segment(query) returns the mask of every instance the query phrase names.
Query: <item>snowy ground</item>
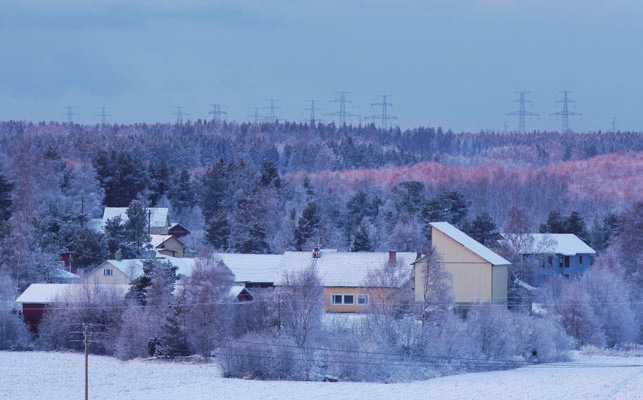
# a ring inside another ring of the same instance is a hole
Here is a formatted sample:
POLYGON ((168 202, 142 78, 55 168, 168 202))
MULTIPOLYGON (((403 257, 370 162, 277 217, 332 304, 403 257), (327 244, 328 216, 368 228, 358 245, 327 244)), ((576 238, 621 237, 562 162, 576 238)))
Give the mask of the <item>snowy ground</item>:
MULTIPOLYGON (((121 362, 113 358, 90 356, 90 399, 133 399, 142 400, 187 399, 191 400, 208 399, 304 399, 308 400, 351 399, 359 400, 398 399, 408 400, 421 399, 536 399, 540 400, 555 399, 643 399, 643 357, 587 356, 578 355, 573 362, 532 366, 515 370, 468 374, 410 383, 396 384, 293 382, 255 381, 221 378, 219 368, 213 364, 183 364, 152 361, 137 361, 121 362)), ((0 352, 0 398, 21 400, 36 399, 63 399, 82 398, 84 391, 84 357, 80 353, 0 352)))

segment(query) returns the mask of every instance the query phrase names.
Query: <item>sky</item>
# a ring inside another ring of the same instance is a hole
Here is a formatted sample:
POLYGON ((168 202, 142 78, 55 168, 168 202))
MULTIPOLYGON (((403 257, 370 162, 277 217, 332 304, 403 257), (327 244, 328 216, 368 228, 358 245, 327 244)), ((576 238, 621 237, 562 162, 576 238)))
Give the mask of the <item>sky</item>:
POLYGON ((258 0, 0 0, 0 120, 66 121, 66 107, 73 106, 75 123, 97 124, 104 106, 110 123, 176 122, 178 106, 188 120, 211 118, 212 104, 221 104, 228 121, 253 121, 255 112, 267 116, 273 98, 279 120, 300 121, 309 119, 311 100, 315 100, 316 116, 326 122, 337 121, 339 91, 346 92, 346 111, 355 115, 354 124, 382 114, 382 96, 387 95, 388 112, 402 128, 437 125, 455 131, 517 130, 518 118, 505 114, 518 110, 518 91, 527 91, 527 110, 540 115, 526 120, 527 130, 561 130, 561 120, 551 114, 562 110, 562 91, 569 91, 569 110, 581 114, 568 122, 573 131, 610 131, 614 122, 617 130, 643 130, 643 23, 643 2, 636 0, 326 0, 322 1, 258 0))

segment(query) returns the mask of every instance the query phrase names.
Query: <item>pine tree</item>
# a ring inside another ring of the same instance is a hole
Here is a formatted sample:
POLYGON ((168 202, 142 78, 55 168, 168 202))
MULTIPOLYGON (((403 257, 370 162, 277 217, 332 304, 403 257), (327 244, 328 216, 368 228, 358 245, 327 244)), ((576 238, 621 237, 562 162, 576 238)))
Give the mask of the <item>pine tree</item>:
POLYGON ((314 202, 309 202, 303 211, 301 216, 298 221, 298 225, 295 231, 295 243, 297 251, 303 251, 304 247, 311 244, 320 228, 321 220, 319 213, 319 206, 314 202))
POLYGON ((483 212, 483 214, 476 216, 473 221, 469 222, 467 221, 463 226, 463 231, 480 243, 488 247, 497 247, 497 241, 501 239, 501 236, 494 222, 487 212, 483 212))
POLYGON ((162 328, 161 344, 162 346, 161 354, 169 357, 186 356, 190 354, 190 351, 184 327, 182 326, 179 313, 181 309, 178 307, 173 307, 173 311, 166 317, 166 321, 162 328))
POLYGON ((351 252, 369 252, 373 250, 373 247, 369 238, 368 227, 364 222, 360 223, 354 236, 352 241, 351 252))

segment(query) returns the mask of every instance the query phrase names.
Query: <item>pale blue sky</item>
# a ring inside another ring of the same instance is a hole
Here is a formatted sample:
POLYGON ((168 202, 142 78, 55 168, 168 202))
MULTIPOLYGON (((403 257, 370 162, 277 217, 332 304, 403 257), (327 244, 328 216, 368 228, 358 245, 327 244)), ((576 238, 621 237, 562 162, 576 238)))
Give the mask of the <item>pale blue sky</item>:
POLYGON ((278 99, 280 119, 299 120, 306 118, 310 99, 318 100, 319 114, 337 112, 336 91, 348 91, 353 104, 347 111, 364 116, 379 113, 370 106, 386 93, 402 126, 441 126, 457 131, 502 130, 506 120, 511 128, 517 128, 517 119, 504 115, 517 109, 515 90, 530 90, 531 109, 542 117, 526 121, 529 129, 558 130, 561 122, 548 115, 559 110, 560 90, 569 90, 583 119, 569 121, 576 131, 610 130, 613 116, 619 129, 643 130, 643 2, 632 0, 427 0, 225 1, 27 0, 0 0, 0 120, 64 120, 65 105, 75 105, 79 123, 95 123, 101 107, 106 107, 114 122, 173 121, 174 106, 184 106, 191 119, 207 117, 211 102, 223 104, 229 120, 250 120, 256 106, 265 114, 268 98, 278 99))

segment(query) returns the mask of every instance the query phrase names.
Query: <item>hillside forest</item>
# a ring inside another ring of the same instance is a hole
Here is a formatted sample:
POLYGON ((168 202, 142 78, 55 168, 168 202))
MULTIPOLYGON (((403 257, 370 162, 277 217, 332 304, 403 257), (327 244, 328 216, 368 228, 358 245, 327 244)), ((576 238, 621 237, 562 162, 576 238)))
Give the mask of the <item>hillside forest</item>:
MULTIPOLYGON (((343 126, 281 122, 259 124, 197 121, 180 124, 81 125, 68 123, 10 121, 0 122, 0 242, 4 255, 1 266, 3 300, 14 298, 32 282, 54 282, 61 252, 73 252, 76 266, 92 268, 119 254, 125 258, 143 257, 144 229, 109 224, 102 233, 92 228, 90 221, 102 217, 104 207, 129 207, 133 214, 147 207, 169 207, 172 222, 179 222, 192 232, 185 242, 195 254, 222 252, 268 254, 319 247, 348 251, 406 251, 430 253, 430 221, 448 221, 488 247, 495 248, 500 233, 542 232, 573 233, 597 251, 592 272, 579 281, 553 284, 542 294, 552 305, 566 296, 568 305, 579 299, 578 308, 557 309, 557 318, 521 323, 536 332, 549 331, 551 355, 577 345, 616 346, 640 341, 641 301, 639 292, 643 281, 640 269, 643 229, 643 132, 601 132, 459 133, 432 127, 381 130, 373 125, 343 126), (620 323, 610 320, 610 311, 601 306, 614 303, 618 297, 620 323)), ((487 333, 511 324, 504 313, 480 308, 467 319, 473 326, 447 316, 418 336, 391 331, 382 321, 370 320, 372 331, 382 332, 381 344, 392 353, 421 357, 412 342, 425 340, 428 334, 446 350, 448 338, 478 337, 482 342, 468 345, 486 359, 509 357, 515 349, 505 349, 496 342, 483 345, 487 333)), ((206 340, 205 350, 226 349, 229 356, 241 347, 256 346, 268 323, 244 325, 256 328, 223 333, 215 339, 191 338, 183 343, 195 353, 199 340, 206 340), (255 340, 224 342, 223 337, 255 334, 255 340)), ((98 351, 130 359, 143 353, 123 345, 124 336, 113 335, 116 341, 98 351)), ((117 316, 106 317, 118 332, 127 324, 143 320, 140 308, 127 309, 117 316)), ((178 308, 154 326, 180 332, 178 308)), ((309 351, 311 338, 298 341, 293 333, 287 341, 294 351, 309 351)), ((374 375, 370 371, 356 373, 351 379, 384 380, 397 378, 374 375)), ((284 359, 273 354, 289 347, 272 348, 271 363, 284 359)), ((275 310, 258 310, 256 315, 268 315, 275 310)), ((145 224, 145 220, 132 218, 130 224, 145 224)), ((522 331, 524 341, 536 339, 522 331)), ((381 350, 374 341, 369 351, 381 350)))

